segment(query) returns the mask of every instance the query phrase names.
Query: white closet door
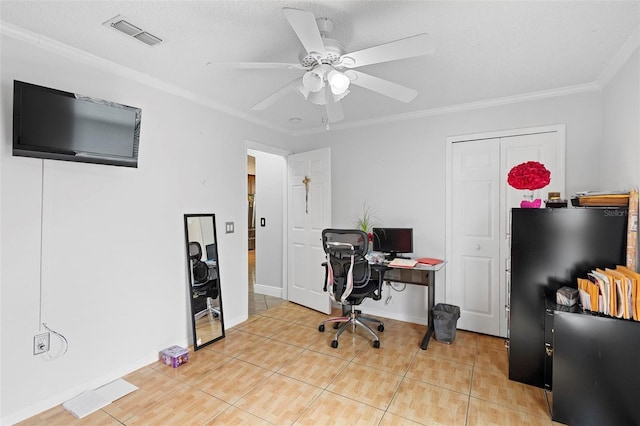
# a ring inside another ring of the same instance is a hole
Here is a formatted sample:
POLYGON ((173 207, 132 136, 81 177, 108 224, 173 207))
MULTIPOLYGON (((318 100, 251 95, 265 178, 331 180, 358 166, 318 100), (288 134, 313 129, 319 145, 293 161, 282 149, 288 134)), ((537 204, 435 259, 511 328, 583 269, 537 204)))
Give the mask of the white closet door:
POLYGON ((500 139, 489 139, 463 143, 455 143, 452 148, 452 221, 453 225, 452 256, 448 261, 447 270, 451 285, 447 285, 447 302, 461 307, 461 316, 458 322, 458 328, 494 335, 498 335, 500 330, 500 317, 503 311, 499 303, 500 247, 499 217, 500 199, 500 139))
POLYGON ((463 137, 451 142, 449 173, 450 184, 449 191, 447 235, 446 302, 460 306, 461 314, 457 328, 493 335, 506 337, 508 324, 505 308, 508 304, 508 275, 510 248, 509 234, 511 208, 520 206, 524 191, 512 189, 507 182, 508 172, 513 166, 526 161, 540 161, 551 173, 551 182, 547 187, 533 192, 536 198, 546 199, 548 191, 560 192, 565 198, 564 151, 564 126, 550 126, 522 134, 499 132, 482 135, 471 135, 466 141, 463 137))

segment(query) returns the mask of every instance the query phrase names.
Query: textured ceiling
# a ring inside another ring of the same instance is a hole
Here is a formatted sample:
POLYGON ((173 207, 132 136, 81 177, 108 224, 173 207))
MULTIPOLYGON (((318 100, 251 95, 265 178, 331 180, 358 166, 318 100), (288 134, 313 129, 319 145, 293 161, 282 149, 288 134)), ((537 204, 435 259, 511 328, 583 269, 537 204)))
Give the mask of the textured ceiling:
POLYGON ((311 11, 317 17, 328 17, 335 23, 332 37, 341 41, 349 52, 426 32, 432 35, 437 51, 432 55, 367 66, 359 70, 418 90, 418 96, 411 103, 405 104, 353 85, 350 92, 342 101, 345 119, 333 127, 360 125, 389 118, 420 114, 451 106, 553 90, 594 83, 639 25, 640 2, 634 1, 345 1, 4 1, 0 1, 0 19, 4 22, 28 30, 171 84, 222 105, 231 112, 284 131, 295 133, 321 129, 322 109, 291 93, 264 111, 251 111, 250 107, 303 73, 290 70, 241 70, 207 65, 208 62, 297 62, 301 45, 282 13, 283 6, 311 11), (101 24, 118 14, 133 23, 165 40, 160 46, 148 47, 101 24), (291 117, 300 117, 301 123, 290 122, 291 117))

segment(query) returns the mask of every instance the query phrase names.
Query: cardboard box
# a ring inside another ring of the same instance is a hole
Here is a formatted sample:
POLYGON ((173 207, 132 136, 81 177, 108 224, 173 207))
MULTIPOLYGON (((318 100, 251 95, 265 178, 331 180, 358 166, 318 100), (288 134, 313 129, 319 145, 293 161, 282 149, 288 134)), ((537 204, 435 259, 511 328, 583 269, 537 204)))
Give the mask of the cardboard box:
POLYGON ((556 303, 559 305, 568 306, 572 306, 576 304, 578 300, 578 291, 577 289, 565 286, 557 290, 556 295, 556 303))
POLYGON ((188 349, 176 345, 165 349, 162 352, 162 360, 164 364, 176 368, 185 363, 188 362, 189 357, 188 353, 188 349))

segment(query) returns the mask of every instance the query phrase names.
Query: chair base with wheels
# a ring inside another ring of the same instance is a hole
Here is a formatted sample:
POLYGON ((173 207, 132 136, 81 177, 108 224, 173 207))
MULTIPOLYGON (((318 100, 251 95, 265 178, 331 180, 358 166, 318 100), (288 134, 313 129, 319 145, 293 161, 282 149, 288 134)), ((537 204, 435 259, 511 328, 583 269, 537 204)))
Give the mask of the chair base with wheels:
POLYGON ((338 337, 350 326, 352 326, 352 331, 356 332, 356 326, 359 326, 370 333, 374 338, 373 345, 376 349, 380 347, 380 342, 378 337, 374 331, 365 323, 362 321, 365 321, 377 324, 377 329, 380 333, 384 331, 384 323, 376 319, 364 316, 361 315, 361 311, 355 309, 355 305, 351 305, 351 309, 348 316, 334 317, 328 319, 321 322, 318 328, 320 332, 325 332, 325 324, 330 323, 334 323, 334 329, 339 329, 331 343, 332 348, 338 348, 338 337))

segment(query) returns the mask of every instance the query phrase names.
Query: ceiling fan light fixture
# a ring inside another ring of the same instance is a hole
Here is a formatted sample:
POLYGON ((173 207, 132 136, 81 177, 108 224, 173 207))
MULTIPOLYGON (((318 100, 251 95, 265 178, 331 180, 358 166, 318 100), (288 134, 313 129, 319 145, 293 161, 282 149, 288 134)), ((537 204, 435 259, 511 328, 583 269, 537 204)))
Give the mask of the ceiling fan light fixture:
POLYGON ((308 99, 311 103, 318 105, 322 105, 320 106, 326 105, 327 101, 326 92, 325 90, 319 90, 321 91, 311 93, 309 94, 308 99))
POLYGON ((343 95, 348 89, 350 82, 350 78, 343 73, 334 69, 327 74, 327 80, 331 88, 332 93, 335 95, 343 95))
POLYGON ((333 96, 334 103, 336 103, 343 99, 344 97, 350 93, 350 92, 347 88, 345 91, 340 94, 336 94, 332 92, 333 93, 332 97, 333 96))
POLYGON ((324 77, 322 71, 317 68, 312 70, 305 73, 303 77, 303 84, 304 88, 310 92, 319 92, 324 86, 324 77))

